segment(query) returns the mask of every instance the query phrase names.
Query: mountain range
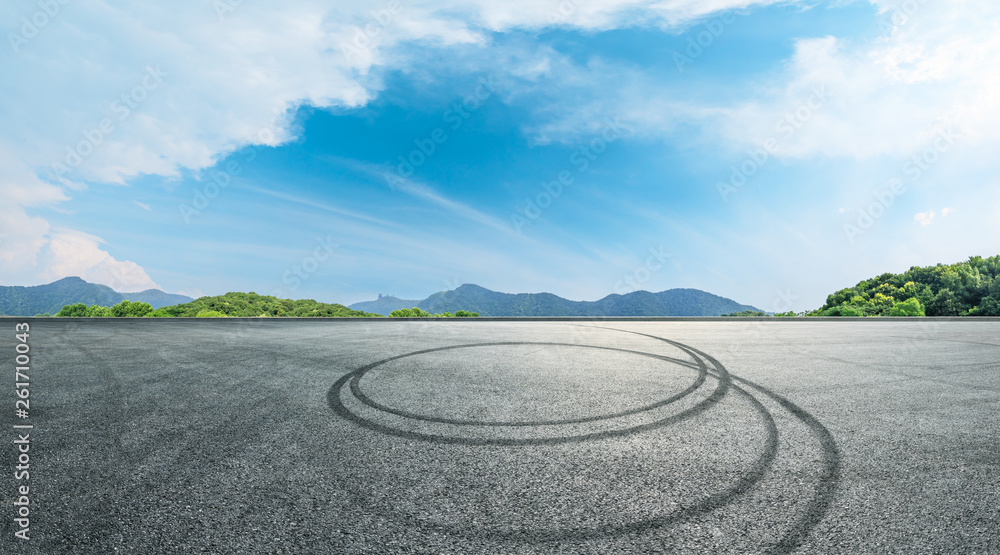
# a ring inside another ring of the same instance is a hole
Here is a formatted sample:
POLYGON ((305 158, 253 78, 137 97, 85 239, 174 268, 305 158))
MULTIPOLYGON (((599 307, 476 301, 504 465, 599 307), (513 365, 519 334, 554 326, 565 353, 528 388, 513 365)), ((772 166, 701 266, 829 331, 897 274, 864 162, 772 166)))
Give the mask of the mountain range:
POLYGON ((49 284, 36 286, 0 286, 0 314, 12 316, 30 316, 42 314, 56 314, 65 305, 79 303, 90 305, 112 306, 126 300, 150 303, 155 308, 189 302, 194 299, 183 295, 171 294, 155 289, 129 293, 120 293, 107 286, 90 283, 78 277, 68 277, 49 284))
MULTIPOLYGON (((422 300, 407 300, 389 296, 350 305, 351 309, 388 316, 395 309, 417 307, 431 313, 455 312, 461 310, 476 312, 485 317, 528 316, 581 316, 585 317, 652 316, 712 316, 760 309, 696 289, 671 289, 657 293, 638 291, 623 295, 613 294, 596 301, 573 301, 548 293, 530 293, 512 294, 493 291, 473 284, 465 284, 453 290, 437 292, 422 300)), ((90 283, 78 277, 68 277, 49 284, 36 286, 0 286, 0 315, 25 316, 57 313, 63 306, 77 303, 110 307, 124 300, 145 302, 156 308, 193 302, 192 298, 155 289, 131 293, 118 292, 107 286, 90 283)))
POLYGON ((421 301, 399 299, 391 296, 383 296, 376 300, 360 302, 350 305, 351 309, 386 315, 396 309, 417 307, 430 313, 454 312, 460 310, 476 312, 485 317, 550 316, 616 317, 629 316, 713 316, 748 311, 761 311, 754 307, 696 289, 671 289, 656 293, 645 291, 637 291, 623 295, 611 294, 597 301, 573 301, 548 293, 531 293, 513 294, 497 292, 472 284, 465 284, 453 290, 438 292, 421 301))

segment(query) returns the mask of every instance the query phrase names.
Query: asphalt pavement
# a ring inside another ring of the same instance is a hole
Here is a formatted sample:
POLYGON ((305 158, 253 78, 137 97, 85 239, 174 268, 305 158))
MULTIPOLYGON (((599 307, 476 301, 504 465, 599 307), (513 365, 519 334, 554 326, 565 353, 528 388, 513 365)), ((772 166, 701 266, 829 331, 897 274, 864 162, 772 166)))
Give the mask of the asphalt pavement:
POLYGON ((935 321, 419 321, 228 319, 0 319, 5 376, 1 464, 5 504, 0 517, 1 553, 1000 553, 1000 320, 935 321), (16 336, 19 321, 30 325, 27 337, 16 336))

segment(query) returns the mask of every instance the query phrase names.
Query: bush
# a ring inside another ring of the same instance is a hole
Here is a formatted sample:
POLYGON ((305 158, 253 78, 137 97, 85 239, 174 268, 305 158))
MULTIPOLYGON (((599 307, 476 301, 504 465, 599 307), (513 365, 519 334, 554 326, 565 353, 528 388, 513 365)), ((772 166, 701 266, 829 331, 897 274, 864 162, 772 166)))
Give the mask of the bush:
POLYGON ((866 315, 860 307, 849 305, 840 305, 813 314, 811 315, 826 317, 837 317, 841 316, 846 317, 861 317, 866 315))
POLYGON ((56 314, 56 317, 81 317, 86 316, 89 307, 83 303, 79 303, 65 306, 56 314))
POLYGON ((215 318, 226 317, 226 315, 221 312, 214 310, 204 310, 196 314, 196 318, 215 318))
POLYGON ((112 317, 113 315, 111 309, 107 307, 95 305, 91 305, 87 310, 84 316, 89 317, 112 317))
POLYGON ((979 306, 973 309, 969 314, 972 316, 1000 316, 1000 300, 992 297, 985 297, 979 306))
POLYGON ((143 317, 153 312, 153 308, 150 304, 143 302, 136 302, 125 300, 113 306, 110 310, 112 316, 117 317, 143 317))
POLYGON ((398 318, 427 317, 431 317, 431 314, 416 307, 408 309, 404 308, 393 311, 390 313, 390 317, 398 318))
POLYGON ((925 312, 924 308, 920 303, 918 299, 914 297, 907 300, 895 303, 890 311, 889 316, 925 316, 925 312))

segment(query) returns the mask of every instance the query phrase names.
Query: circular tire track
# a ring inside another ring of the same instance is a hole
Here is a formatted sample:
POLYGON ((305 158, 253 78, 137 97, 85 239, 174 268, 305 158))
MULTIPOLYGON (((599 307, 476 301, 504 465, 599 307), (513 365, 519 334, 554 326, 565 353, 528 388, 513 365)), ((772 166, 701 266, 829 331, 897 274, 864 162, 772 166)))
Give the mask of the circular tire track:
POLYGON ((341 377, 328 391, 327 399, 330 406, 338 415, 363 427, 399 437, 449 444, 510 446, 515 445, 553 445, 623 436, 686 420, 706 410, 725 397, 731 385, 727 372, 717 378, 718 383, 711 395, 686 410, 656 421, 613 430, 555 437, 500 438, 465 437, 401 430, 375 421, 352 412, 342 401, 341 396, 345 389, 349 390, 355 399, 376 410, 419 421, 468 426, 505 427, 547 426, 593 422, 612 419, 646 412, 669 405, 691 394, 703 385, 709 373, 706 361, 684 347, 679 347, 691 356, 698 370, 698 376, 693 384, 683 391, 661 401, 633 409, 600 416, 570 419, 540 421, 494 422, 471 421, 430 417, 387 407, 368 398, 361 390, 358 382, 368 371, 388 362, 416 355, 456 349, 477 347, 531 345, 581 347, 621 352, 650 357, 673 363, 684 362, 677 359, 654 354, 615 348, 548 342, 489 342, 448 346, 422 350, 384 359, 362 367, 341 377))
POLYGON ((431 351, 419 351, 375 362, 353 372, 350 381, 350 390, 353 396, 364 404, 379 411, 392 414, 413 420, 463 426, 506 427, 548 426, 594 422, 638 414, 659 408, 679 400, 696 391, 704 382, 708 374, 707 366, 702 360, 694 363, 660 355, 618 348, 547 342, 505 342, 507 343, 472 344, 460 345, 438 348, 431 351), (506 346, 529 345, 558 346, 597 349, 633 354, 693 367, 699 370, 694 382, 681 392, 666 399, 632 409, 604 415, 556 420, 511 421, 485 421, 443 418, 422 415, 417 413, 396 409, 374 401, 361 390, 360 381, 368 372, 388 362, 428 352, 435 352, 447 350, 500 345, 506 346))
MULTIPOLYGON (((814 488, 814 493, 804 512, 790 529, 769 551, 773 553, 789 553, 798 548, 816 525, 823 519, 831 504, 841 477, 842 466, 840 453, 832 433, 812 415, 786 398, 761 385, 734 375, 732 379, 754 389, 772 399, 808 427, 820 444, 822 463, 821 473, 814 488)), ((622 329, 602 327, 606 329, 648 337, 676 345, 676 342, 657 336, 622 329)), ((715 358, 692 347, 687 348, 704 357, 718 367, 722 366, 715 358)))
POLYGON ((762 394, 780 406, 807 427, 820 444, 822 467, 811 497, 798 519, 780 539, 765 551, 772 553, 790 553, 798 548, 830 508, 841 474, 840 454, 832 434, 813 416, 781 395, 756 383, 730 374, 718 360, 695 348, 658 336, 622 329, 594 326, 603 329, 642 336, 665 342, 688 354, 695 364, 664 356, 616 348, 548 342, 491 342, 440 347, 407 353, 372 363, 342 376, 328 391, 328 403, 338 415, 363 427, 399 437, 448 444, 509 446, 532 445, 551 445, 624 436, 653 430, 693 418, 724 399, 731 390, 747 400, 764 423, 766 437, 760 454, 747 470, 720 491, 666 514, 615 525, 611 524, 592 527, 485 529, 471 530, 465 527, 429 522, 408 514, 394 513, 395 519, 440 533, 515 543, 539 543, 593 540, 647 532, 669 526, 722 508, 754 488, 765 476, 777 457, 779 432, 773 414, 753 393, 762 394), (607 415, 563 420, 503 422, 477 421, 430 417, 385 406, 365 396, 358 383, 363 375, 381 364, 415 355, 471 347, 522 345, 526 344, 594 348, 642 355, 698 368, 698 376, 693 384, 683 391, 656 403, 607 415), (346 388, 359 401, 373 409, 416 420, 462 426, 504 427, 588 423, 636 414, 665 406, 693 393, 705 382, 707 376, 712 376, 718 384, 710 396, 684 411, 656 421, 623 429, 560 437, 538 438, 467 438, 400 430, 357 415, 344 405, 340 396, 346 388))

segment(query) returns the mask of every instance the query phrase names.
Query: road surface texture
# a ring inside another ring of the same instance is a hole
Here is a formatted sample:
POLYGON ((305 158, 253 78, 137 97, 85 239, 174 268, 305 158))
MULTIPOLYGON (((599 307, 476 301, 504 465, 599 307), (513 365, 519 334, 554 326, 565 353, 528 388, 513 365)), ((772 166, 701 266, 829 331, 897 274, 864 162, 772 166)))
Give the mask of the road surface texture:
POLYGON ((15 417, 15 319, 5 319, 5 447, 0 454, 5 498, 0 553, 536 553, 1000 553, 1000 321, 610 321, 130 320, 30 319, 30 411, 27 419, 15 417), (28 540, 17 539, 19 487, 28 484, 28 540), (30 443, 30 479, 16 479, 19 450, 30 443), (13 425, 32 425, 28 439, 20 442, 13 425))

